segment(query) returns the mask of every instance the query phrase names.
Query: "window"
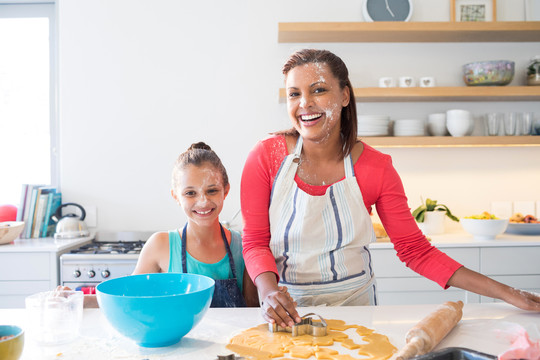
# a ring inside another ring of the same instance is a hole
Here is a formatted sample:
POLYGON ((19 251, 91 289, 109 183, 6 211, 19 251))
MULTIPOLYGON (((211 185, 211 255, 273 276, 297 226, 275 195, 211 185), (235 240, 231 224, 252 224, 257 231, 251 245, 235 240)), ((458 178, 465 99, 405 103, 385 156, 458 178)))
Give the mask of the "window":
POLYGON ((25 183, 58 185, 58 167, 56 157, 57 135, 55 97, 55 35, 54 4, 0 4, 0 69, 0 204, 9 204, 18 205, 21 191, 21 185, 25 183))

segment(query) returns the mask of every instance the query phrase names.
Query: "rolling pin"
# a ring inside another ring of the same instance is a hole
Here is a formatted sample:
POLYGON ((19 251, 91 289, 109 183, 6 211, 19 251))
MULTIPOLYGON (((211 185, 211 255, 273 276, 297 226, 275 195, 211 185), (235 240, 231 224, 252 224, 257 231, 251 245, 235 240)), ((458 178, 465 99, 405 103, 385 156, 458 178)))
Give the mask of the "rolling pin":
POLYGON ((434 349, 439 343, 456 325, 460 321, 462 314, 463 302, 460 301, 456 302, 446 302, 439 306, 431 313, 407 332, 406 337, 406 345, 392 357, 396 360, 406 360, 412 357, 425 354, 434 349))

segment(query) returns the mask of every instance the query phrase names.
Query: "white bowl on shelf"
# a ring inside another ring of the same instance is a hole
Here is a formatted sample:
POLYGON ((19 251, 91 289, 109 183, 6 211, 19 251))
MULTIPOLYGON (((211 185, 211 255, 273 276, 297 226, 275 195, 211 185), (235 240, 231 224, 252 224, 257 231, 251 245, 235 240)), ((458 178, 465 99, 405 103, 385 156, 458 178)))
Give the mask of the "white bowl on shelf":
POLYGON ((509 219, 467 219, 463 218, 465 219, 460 219, 460 222, 465 231, 473 235, 474 238, 478 240, 494 240, 497 235, 504 233, 509 223, 509 219))
POLYGON ((471 112, 465 110, 457 109, 447 110, 446 117, 446 124, 448 131, 452 136, 456 137, 460 137, 470 135, 473 129, 474 124, 473 119, 471 112))

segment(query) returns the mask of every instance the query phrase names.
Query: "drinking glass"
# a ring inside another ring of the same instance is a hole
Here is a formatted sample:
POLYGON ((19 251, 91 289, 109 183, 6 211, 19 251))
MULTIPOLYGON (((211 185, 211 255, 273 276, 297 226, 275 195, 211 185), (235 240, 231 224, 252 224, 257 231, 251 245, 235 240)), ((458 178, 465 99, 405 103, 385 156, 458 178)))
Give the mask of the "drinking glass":
POLYGON ((516 128, 518 120, 521 116, 521 113, 513 112, 511 113, 507 113, 504 119, 504 132, 506 136, 516 135, 516 128))
POLYGON ((488 113, 486 116, 486 122, 487 134, 490 136, 497 136, 499 132, 499 128, 503 114, 499 113, 488 113))
POLYGON ((66 343, 72 341, 78 336, 83 314, 83 302, 84 296, 82 292, 78 291, 69 291, 50 291, 42 292, 28 296, 25 300, 26 304, 26 311, 28 318, 29 331, 38 343, 46 345, 54 345, 66 343))
POLYGON ((533 113, 530 112, 526 112, 522 114, 521 125, 521 135, 531 135, 533 118, 533 113))

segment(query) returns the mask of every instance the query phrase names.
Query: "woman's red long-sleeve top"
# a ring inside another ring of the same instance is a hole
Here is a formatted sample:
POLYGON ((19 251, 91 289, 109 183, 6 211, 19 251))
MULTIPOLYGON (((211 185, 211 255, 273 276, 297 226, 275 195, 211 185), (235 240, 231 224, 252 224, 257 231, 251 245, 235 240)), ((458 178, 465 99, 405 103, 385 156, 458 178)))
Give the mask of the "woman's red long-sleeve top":
MULTIPOLYGON (((408 267, 425 277, 434 281, 444 288, 448 288, 447 281, 461 265, 457 262, 430 244, 418 227, 411 213, 400 177, 394 168, 390 156, 382 153, 364 143, 364 150, 354 165, 354 172, 363 197, 364 204, 370 214, 374 204, 385 229, 393 244, 399 258, 408 267)), ((269 211, 271 190, 276 175, 283 160, 288 154, 284 135, 276 135, 258 142, 249 154, 244 167, 241 182, 241 206, 244 223, 243 236, 243 254, 248 272, 253 280, 263 272, 273 272, 278 276, 275 260, 269 246, 270 236, 269 211)), ((329 185, 317 186, 306 184, 296 176, 295 180, 301 190, 315 196, 324 194, 329 185)))

